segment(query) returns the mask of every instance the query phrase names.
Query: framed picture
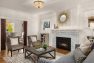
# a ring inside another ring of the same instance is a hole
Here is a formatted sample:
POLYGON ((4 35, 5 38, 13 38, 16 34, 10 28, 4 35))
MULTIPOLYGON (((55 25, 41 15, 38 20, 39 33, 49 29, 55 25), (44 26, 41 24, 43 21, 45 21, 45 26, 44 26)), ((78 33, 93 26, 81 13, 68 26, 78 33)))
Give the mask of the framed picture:
POLYGON ((44 21, 43 28, 45 29, 46 28, 50 28, 50 21, 44 21))
POLYGON ((6 25, 6 31, 10 32, 14 32, 14 23, 7 22, 6 25))

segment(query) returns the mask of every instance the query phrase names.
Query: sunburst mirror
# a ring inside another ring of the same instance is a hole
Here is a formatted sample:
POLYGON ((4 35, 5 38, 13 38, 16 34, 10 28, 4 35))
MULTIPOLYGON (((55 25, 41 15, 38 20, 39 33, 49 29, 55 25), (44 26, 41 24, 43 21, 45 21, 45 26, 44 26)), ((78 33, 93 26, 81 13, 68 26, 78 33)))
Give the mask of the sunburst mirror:
POLYGON ((65 12, 61 13, 58 17, 58 19, 59 23, 63 23, 67 21, 68 17, 68 14, 65 12))

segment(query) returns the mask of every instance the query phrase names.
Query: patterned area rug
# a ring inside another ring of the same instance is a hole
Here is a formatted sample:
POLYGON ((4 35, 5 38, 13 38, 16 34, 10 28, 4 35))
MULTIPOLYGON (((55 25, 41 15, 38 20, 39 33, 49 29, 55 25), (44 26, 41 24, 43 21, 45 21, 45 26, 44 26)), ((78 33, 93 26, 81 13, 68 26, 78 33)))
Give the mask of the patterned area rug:
MULTIPOLYGON (((31 60, 33 59, 26 59, 24 58, 24 54, 22 53, 18 53, 20 54, 13 55, 13 57, 9 57, 11 56, 4 57, 4 59, 6 62, 7 63, 35 63, 31 60)), ((64 54, 59 53, 57 53, 56 59, 51 60, 53 61, 57 60, 64 54)))
POLYGON ((8 57, 4 57, 4 59, 6 62, 7 63, 33 63, 32 60, 26 59, 24 58, 24 54, 15 54, 17 55, 13 55, 13 57, 7 56, 8 57))

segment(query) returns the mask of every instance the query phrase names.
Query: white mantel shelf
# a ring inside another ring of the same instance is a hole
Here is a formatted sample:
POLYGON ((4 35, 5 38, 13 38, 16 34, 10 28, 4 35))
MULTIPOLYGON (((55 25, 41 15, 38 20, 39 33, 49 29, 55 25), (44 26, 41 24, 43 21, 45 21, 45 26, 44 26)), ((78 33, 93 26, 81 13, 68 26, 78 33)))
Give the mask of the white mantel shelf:
POLYGON ((81 31, 83 29, 52 29, 52 31, 81 31))

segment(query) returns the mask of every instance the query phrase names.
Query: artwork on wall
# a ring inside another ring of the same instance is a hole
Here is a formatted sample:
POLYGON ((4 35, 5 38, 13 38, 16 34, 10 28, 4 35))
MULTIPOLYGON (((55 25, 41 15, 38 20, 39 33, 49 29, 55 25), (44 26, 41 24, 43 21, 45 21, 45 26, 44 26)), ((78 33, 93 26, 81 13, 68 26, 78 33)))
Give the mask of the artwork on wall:
POLYGON ((43 25, 43 29, 48 28, 50 28, 50 21, 44 21, 43 25))
POLYGON ((6 30, 9 32, 14 32, 14 23, 6 22, 6 30))

